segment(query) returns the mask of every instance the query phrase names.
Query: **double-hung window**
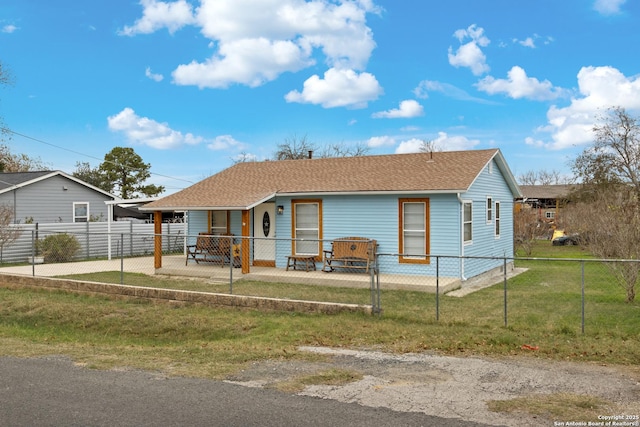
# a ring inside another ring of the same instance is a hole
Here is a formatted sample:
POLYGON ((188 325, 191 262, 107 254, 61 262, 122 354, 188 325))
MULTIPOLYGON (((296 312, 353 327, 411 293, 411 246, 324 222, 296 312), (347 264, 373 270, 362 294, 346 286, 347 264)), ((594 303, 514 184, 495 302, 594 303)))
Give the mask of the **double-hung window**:
POLYGON ((89 202, 73 202, 73 222, 88 222, 90 217, 89 206, 89 202))
POLYGON ((468 201, 463 202, 463 240, 466 245, 472 243, 473 231, 473 215, 472 202, 468 201))
POLYGON ((320 258, 322 243, 320 240, 322 237, 322 205, 321 200, 292 200, 293 216, 293 254, 300 255, 314 255, 320 258))
POLYGON ((429 199, 399 199, 399 209, 400 213, 399 217, 400 251, 402 255, 399 262, 414 263, 428 263, 430 259, 425 255, 429 254, 429 199))
POLYGON ((486 220, 487 224, 491 223, 493 220, 493 202, 492 197, 487 197, 486 202, 486 220))

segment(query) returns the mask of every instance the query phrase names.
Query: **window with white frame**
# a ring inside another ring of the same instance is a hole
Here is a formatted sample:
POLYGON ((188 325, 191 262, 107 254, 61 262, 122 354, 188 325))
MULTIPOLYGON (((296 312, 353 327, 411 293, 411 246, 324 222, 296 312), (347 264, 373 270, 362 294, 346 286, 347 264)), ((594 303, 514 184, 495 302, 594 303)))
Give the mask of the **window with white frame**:
POLYGON ((486 219, 487 223, 491 223, 493 219, 493 204, 492 197, 487 197, 486 202, 486 219))
POLYGON ((545 214, 546 219, 554 219, 555 217, 555 212, 553 211, 547 211, 545 214))
POLYGON ((228 224, 228 211, 225 210, 221 211, 210 211, 210 233, 214 235, 226 235, 229 233, 228 224))
POLYGON ((428 263, 429 259, 425 255, 429 254, 429 199, 399 199, 400 217, 400 251, 402 254, 400 262, 428 263))
POLYGON ((463 202, 463 239, 464 243, 472 243, 472 231, 473 221, 472 202, 468 201, 463 202))
POLYGON ((73 222, 88 222, 90 217, 89 206, 89 202, 73 202, 73 222))
POLYGON ((322 224, 321 212, 322 206, 320 200, 294 200, 292 203, 294 224, 293 225, 294 238, 293 247, 293 253, 297 255, 314 255, 319 257, 321 252, 322 224))
POLYGON ((500 219, 501 221, 500 214, 500 202, 496 200, 495 205, 495 235, 496 237, 500 237, 500 219))

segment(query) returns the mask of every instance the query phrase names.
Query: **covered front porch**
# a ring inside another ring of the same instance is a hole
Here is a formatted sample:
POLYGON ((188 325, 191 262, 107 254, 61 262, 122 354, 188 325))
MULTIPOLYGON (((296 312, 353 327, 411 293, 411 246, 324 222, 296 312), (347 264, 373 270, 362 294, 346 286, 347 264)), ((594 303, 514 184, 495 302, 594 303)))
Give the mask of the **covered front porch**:
MULTIPOLYGON (((187 277, 200 278, 215 282, 232 283, 242 280, 287 283, 297 283, 311 285, 364 288, 371 287, 372 273, 357 272, 357 273, 335 271, 331 272, 324 272, 320 270, 306 271, 272 267, 251 266, 249 273, 242 273, 242 268, 233 268, 227 264, 223 268, 219 264, 205 263, 190 263, 185 266, 185 257, 176 255, 164 255, 162 259, 162 266, 155 269, 155 274, 179 277, 187 277)), ((399 289, 435 293, 438 288, 441 294, 461 288, 461 282, 459 278, 451 277, 436 277, 413 275, 405 275, 380 273, 379 277, 381 289, 399 289)), ((379 278, 373 276, 374 281, 379 278)))

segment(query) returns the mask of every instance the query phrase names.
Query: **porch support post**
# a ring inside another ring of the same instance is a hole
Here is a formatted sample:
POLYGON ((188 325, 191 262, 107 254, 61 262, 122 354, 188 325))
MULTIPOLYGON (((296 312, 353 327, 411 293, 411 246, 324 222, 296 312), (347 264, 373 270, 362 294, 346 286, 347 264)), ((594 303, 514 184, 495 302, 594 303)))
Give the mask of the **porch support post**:
POLYGON ((155 211, 154 214, 154 267, 157 269, 162 267, 162 211, 155 211))
POLYGON ((241 256, 242 274, 246 274, 250 273, 250 239, 249 241, 250 233, 250 210, 242 210, 242 229, 241 256))

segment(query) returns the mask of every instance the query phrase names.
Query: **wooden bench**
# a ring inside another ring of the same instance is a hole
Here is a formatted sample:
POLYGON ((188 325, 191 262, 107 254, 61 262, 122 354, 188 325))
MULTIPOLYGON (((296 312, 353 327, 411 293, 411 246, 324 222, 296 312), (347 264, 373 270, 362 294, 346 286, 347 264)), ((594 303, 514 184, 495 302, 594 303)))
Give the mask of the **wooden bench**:
POLYGON ((371 265, 375 260, 375 256, 377 244, 376 240, 362 237, 346 237, 333 240, 331 244, 332 249, 323 251, 324 255, 323 272, 331 272, 338 268, 353 270, 363 270, 368 273, 371 265))
MULTIPOLYGON (((226 263, 230 263, 232 258, 232 235, 211 235, 205 232, 201 232, 197 237, 196 244, 187 246, 187 255, 185 265, 187 265, 189 260, 193 259, 196 263, 205 262, 220 263, 222 267, 226 263)), ((233 257, 235 262, 235 253, 233 257)))
POLYGON ((287 261, 286 272, 291 268, 294 270, 298 270, 298 265, 304 268, 305 271, 316 270, 315 257, 314 255, 291 255, 287 257, 287 261))

